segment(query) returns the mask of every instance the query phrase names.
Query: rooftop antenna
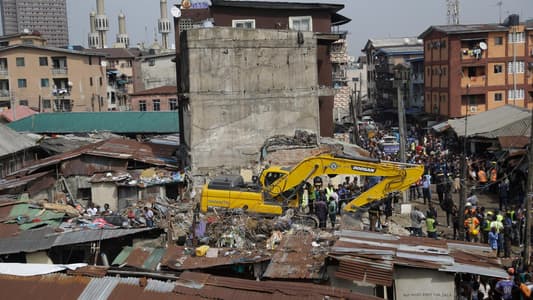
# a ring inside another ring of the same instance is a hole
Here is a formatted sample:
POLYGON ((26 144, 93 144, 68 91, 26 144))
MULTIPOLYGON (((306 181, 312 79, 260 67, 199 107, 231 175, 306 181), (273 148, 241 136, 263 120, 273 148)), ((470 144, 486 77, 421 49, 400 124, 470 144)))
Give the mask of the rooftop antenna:
POLYGON ((448 19, 447 24, 450 25, 457 25, 460 23, 459 20, 459 0, 446 0, 447 2, 447 15, 448 19))

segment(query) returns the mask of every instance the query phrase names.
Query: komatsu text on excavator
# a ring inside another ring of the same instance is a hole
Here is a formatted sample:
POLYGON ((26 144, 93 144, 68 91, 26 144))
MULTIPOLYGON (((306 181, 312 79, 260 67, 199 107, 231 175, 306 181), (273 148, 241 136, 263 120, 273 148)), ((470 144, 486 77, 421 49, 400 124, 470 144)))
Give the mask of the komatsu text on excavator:
POLYGON ((411 184, 415 182, 422 176, 424 169, 423 165, 418 165, 386 161, 369 158, 357 158, 346 156, 337 156, 330 154, 323 154, 306 158, 292 169, 272 166, 265 169, 255 183, 245 183, 242 177, 238 175, 229 175, 217 177, 203 187, 201 195, 200 209, 205 212, 210 208, 244 209, 250 212, 263 214, 278 215, 282 214, 286 208, 297 208, 300 202, 301 190, 306 181, 317 176, 326 175, 330 176, 343 174, 350 175, 375 176, 381 177, 380 181, 351 201, 344 207, 344 211, 353 212, 368 204, 386 197, 389 193, 408 189, 411 184))

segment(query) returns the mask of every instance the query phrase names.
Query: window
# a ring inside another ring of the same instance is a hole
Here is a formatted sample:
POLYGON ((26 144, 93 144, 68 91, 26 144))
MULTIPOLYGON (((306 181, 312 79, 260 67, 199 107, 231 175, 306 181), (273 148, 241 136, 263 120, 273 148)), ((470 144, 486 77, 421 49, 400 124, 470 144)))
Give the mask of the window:
POLYGON ((299 17, 289 17, 289 28, 293 30, 304 31, 312 31, 313 27, 312 26, 312 20, 311 16, 303 16, 299 17))
POLYGON ((89 76, 90 86, 93 86, 93 79, 94 78, 90 77, 89 76))
POLYGON ((494 96, 494 101, 502 101, 503 99, 502 93, 495 93, 494 96))
POLYGON ((24 106, 28 106, 28 100, 19 100, 19 105, 24 106))
POLYGON ((27 83, 26 79, 18 79, 18 88, 25 88, 27 87, 27 83))
POLYGON ((49 99, 43 99, 43 109, 50 109, 51 107, 51 100, 49 99))
POLYGON ((499 65, 494 65, 494 72, 495 74, 502 73, 503 71, 503 66, 498 64, 499 65))
POLYGON ((16 66, 21 67, 25 66, 25 61, 24 57, 17 57, 16 60, 16 66))
POLYGON ((47 78, 42 78, 41 81, 41 87, 49 87, 49 79, 47 78))
POLYGON ((441 47, 442 48, 446 48, 446 40, 441 41, 441 45, 440 43, 441 47))
POLYGON ((494 44, 497 45, 502 45, 503 43, 503 38, 502 36, 498 36, 494 38, 494 44))
POLYGON ((255 27, 255 20, 253 19, 248 19, 244 20, 232 20, 232 27, 237 28, 254 29, 255 27))
POLYGON ((523 100, 524 98, 524 89, 515 89, 517 90, 511 89, 513 90, 508 90, 508 99, 511 100, 523 100))
POLYGON ((39 57, 39 65, 42 66, 48 66, 48 58, 46 57, 39 57))
POLYGON ((170 99, 169 100, 169 107, 171 111, 174 111, 178 109, 177 104, 177 99, 173 98, 172 98, 170 99))
POLYGON ((99 85, 102 86, 103 85, 103 81, 102 77, 99 77, 99 85))
POLYGON ((525 32, 509 32, 509 43, 524 43, 525 41, 525 32))
POLYGON ((513 63, 514 62, 509 62, 508 65, 508 74, 519 73, 524 73, 524 61, 516 61, 513 63))
POLYGON ((158 99, 154 99, 153 102, 153 111, 160 111, 160 100, 158 99))
POLYGON ((146 100, 140 100, 139 103, 139 111, 146 111, 146 100))

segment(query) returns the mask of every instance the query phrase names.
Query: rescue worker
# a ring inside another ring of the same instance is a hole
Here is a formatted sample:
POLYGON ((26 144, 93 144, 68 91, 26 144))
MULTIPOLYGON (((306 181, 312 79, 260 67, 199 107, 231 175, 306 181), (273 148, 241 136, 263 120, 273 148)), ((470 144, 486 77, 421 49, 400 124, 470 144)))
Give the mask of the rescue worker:
POLYGON ((483 236, 483 240, 488 242, 489 240, 489 233, 491 230, 491 224, 493 216, 493 212, 491 211, 487 211, 489 212, 486 212, 483 222, 481 224, 482 232, 483 236))
POLYGON ((465 230, 467 234, 467 241, 474 242, 479 242, 479 221, 475 215, 470 212, 468 212, 465 219, 464 226, 466 230, 465 230))
POLYGON ((487 179, 487 175, 483 167, 481 167, 477 173, 478 183, 478 188, 482 193, 486 187, 488 181, 487 179))
POLYGON ((503 216, 502 216, 498 213, 497 215, 493 216, 493 220, 490 224, 491 229, 492 227, 496 228, 496 231, 498 235, 498 243, 497 256, 499 257, 503 250, 503 231, 504 227, 502 222, 503 218, 503 216))
POLYGON ((426 226, 427 234, 428 238, 433 238, 437 239, 436 219, 432 212, 430 212, 427 214, 426 221, 426 226))

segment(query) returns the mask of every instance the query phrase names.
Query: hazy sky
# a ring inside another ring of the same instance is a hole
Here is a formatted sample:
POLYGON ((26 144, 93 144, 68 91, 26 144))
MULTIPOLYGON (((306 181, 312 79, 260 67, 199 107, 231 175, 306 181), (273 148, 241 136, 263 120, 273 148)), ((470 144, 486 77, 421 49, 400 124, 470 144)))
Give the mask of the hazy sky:
MULTIPOLYGON (((350 55, 360 55, 360 50, 369 38, 378 38, 412 36, 417 36, 430 26, 447 24, 446 0, 323 0, 317 2, 344 4, 345 8, 339 12, 353 20, 340 29, 348 31, 349 51, 350 55)), ((110 22, 110 30, 108 34, 108 45, 112 44, 116 38, 118 27, 117 16, 121 10, 126 16, 126 25, 132 47, 143 40, 150 44, 154 41, 154 31, 157 27, 157 21, 159 17, 159 0, 105 0, 105 10, 110 22)), ((96 0, 67 0, 69 17, 70 43, 87 46, 87 35, 89 31, 89 12, 96 9, 96 0)), ((497 4, 500 0, 460 0, 460 24, 498 23, 500 9, 497 4)), ((521 21, 533 18, 533 0, 502 0, 501 12, 503 20, 510 13, 519 13, 521 21)), ((179 1, 173 0, 168 0, 169 8, 179 1)), ((290 2, 316 2, 318 1, 298 0, 290 2)), ((173 44, 173 35, 170 35, 170 43, 173 44)))

